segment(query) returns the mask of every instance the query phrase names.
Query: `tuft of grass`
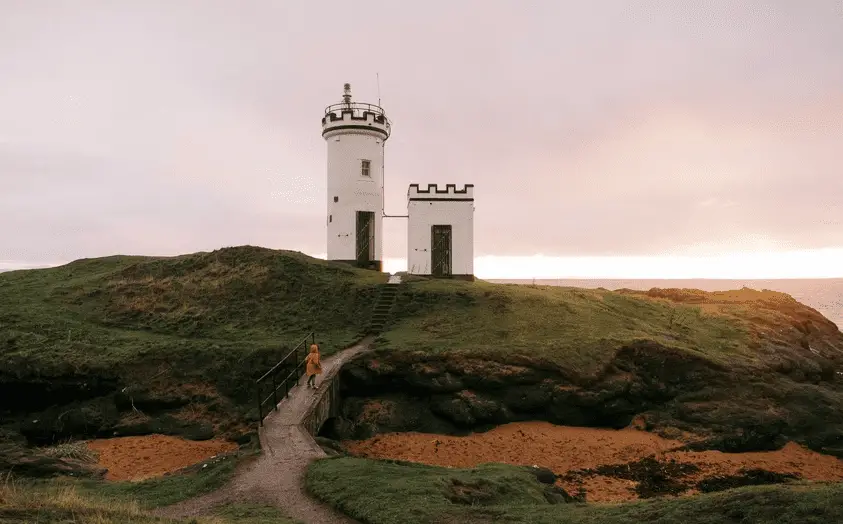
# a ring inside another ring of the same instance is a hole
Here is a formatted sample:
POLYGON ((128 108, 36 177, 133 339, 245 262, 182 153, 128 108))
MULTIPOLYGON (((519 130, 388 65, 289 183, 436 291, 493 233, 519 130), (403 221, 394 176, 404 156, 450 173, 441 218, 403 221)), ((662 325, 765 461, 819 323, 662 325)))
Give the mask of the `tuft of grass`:
POLYGON ((217 510, 214 517, 206 517, 202 524, 301 524, 300 522, 285 516, 282 512, 273 507, 250 504, 233 504, 217 510))
POLYGON ((35 487, 18 483, 8 478, 0 487, 0 522, 62 522, 99 523, 108 524, 122 522, 137 522, 142 524, 161 521, 144 512, 136 501, 122 500, 109 500, 88 496, 74 486, 68 485, 42 486, 35 487))
POLYGON ((88 447, 86 441, 73 441, 69 440, 56 445, 44 448, 41 450, 43 454, 49 457, 59 459, 70 459, 79 461, 90 464, 96 463, 98 459, 98 453, 88 447))
POLYGON ((563 522, 573 524, 627 524, 631 522, 702 524, 718 524, 724 522, 740 522, 788 524, 817 524, 843 521, 843 484, 804 483, 776 486, 758 486, 688 497, 619 504, 554 503, 544 495, 548 489, 524 468, 502 465, 482 465, 472 469, 445 468, 392 461, 377 461, 357 458, 343 457, 322 459, 313 463, 307 472, 307 488, 314 496, 355 518, 370 524, 462 522, 466 523, 497 522, 543 524, 563 522), (469 487, 471 498, 461 503, 454 503, 454 486, 461 490, 469 487))

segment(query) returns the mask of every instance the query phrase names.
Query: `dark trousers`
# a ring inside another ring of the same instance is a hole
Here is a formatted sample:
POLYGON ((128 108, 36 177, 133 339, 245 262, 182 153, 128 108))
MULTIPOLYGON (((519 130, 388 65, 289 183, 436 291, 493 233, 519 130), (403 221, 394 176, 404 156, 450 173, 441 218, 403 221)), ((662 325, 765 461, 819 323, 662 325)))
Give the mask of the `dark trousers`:
POLYGON ((316 373, 312 375, 309 375, 307 381, 307 386, 315 386, 316 373))

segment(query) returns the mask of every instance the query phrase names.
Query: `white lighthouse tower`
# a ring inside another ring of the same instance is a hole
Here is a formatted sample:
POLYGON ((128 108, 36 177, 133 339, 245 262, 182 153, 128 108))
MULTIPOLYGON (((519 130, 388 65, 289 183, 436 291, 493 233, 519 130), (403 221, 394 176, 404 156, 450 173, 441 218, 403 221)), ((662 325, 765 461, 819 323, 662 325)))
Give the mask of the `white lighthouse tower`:
POLYGON ((383 177, 384 144, 390 135, 390 122, 381 106, 351 101, 351 84, 345 83, 343 102, 328 106, 322 119, 322 135, 327 144, 327 260, 347 262, 362 267, 382 271, 383 177))

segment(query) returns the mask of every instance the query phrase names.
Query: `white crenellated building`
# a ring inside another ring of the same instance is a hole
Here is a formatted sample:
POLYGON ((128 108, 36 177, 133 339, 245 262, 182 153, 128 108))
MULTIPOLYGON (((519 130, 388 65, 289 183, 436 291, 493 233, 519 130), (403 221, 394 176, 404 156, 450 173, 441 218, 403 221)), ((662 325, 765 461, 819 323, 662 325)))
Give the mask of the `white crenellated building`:
MULTIPOLYGON (((343 102, 326 107, 322 122, 322 135, 327 145, 327 259, 350 263, 360 267, 382 270, 384 201, 384 148, 391 131, 391 124, 380 105, 352 102, 350 84, 344 84, 343 102)), ((400 217, 408 220, 408 270, 410 274, 447 278, 473 279, 473 219, 474 205, 473 184, 467 184, 459 191, 453 183, 440 190, 436 184, 429 184, 424 190, 417 184, 411 184, 408 191, 408 214, 400 217)))
POLYGON ((384 145, 390 134, 390 123, 381 107, 367 103, 352 102, 350 85, 345 83, 343 102, 328 106, 322 119, 322 135, 327 144, 327 259, 352 263, 358 266, 378 270, 382 269, 383 176, 384 145))
POLYGON ((410 184, 408 193, 408 273, 427 276, 473 279, 473 233, 474 193, 473 184, 466 184, 461 190, 453 184, 447 184, 443 190, 435 184, 428 184, 426 189, 421 189, 419 184, 410 184))

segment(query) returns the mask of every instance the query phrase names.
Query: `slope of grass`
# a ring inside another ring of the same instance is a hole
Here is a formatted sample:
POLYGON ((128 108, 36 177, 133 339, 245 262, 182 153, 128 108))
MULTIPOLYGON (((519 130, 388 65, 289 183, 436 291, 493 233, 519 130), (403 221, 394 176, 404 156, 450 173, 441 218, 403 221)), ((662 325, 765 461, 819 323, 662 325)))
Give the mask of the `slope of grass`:
POLYGON ((743 488, 692 497, 610 505, 566 503, 552 504, 544 494, 546 490, 527 469, 501 465, 486 465, 467 470, 352 458, 333 458, 315 462, 307 473, 308 490, 319 498, 353 517, 371 524, 406 523, 467 523, 503 522, 514 523, 627 524, 631 522, 702 524, 718 524, 724 522, 739 522, 793 524, 843 522, 843 484, 804 484, 743 488))
POLYGON ((376 284, 385 282, 385 275, 310 258, 300 253, 245 247, 173 257, 135 257, 121 256, 80 260, 56 268, 8 272, 0 275, 0 337, 1 357, 6 361, 29 362, 45 367, 67 363, 80 367, 105 367, 163 356, 172 357, 172 350, 213 352, 222 349, 243 351, 254 348, 269 348, 296 342, 307 332, 316 331, 320 337, 330 337, 327 352, 353 339, 364 325, 373 301, 376 284))
POLYGON ((298 524, 275 508, 245 504, 231 505, 217 509, 208 515, 189 519, 168 519, 155 516, 139 500, 123 497, 108 497, 101 493, 92 493, 73 484, 51 483, 37 485, 18 483, 8 479, 0 487, 0 524, 30 522, 35 523, 66 524, 123 524, 128 522, 142 524, 160 523, 185 524, 298 524))
MULTIPOLYGON (((831 321, 784 293, 746 289, 712 293, 695 290, 661 289, 639 291, 492 284, 483 282, 421 280, 405 285, 399 296, 396 320, 380 340, 382 360, 414 362, 421 370, 430 355, 448 356, 445 368, 468 373, 484 368, 483 361, 559 370, 570 380, 586 385, 587 392, 630 403, 636 402, 635 394, 627 394, 625 387, 656 394, 667 390, 658 385, 686 373, 689 378, 706 376, 705 380, 680 380, 669 387, 674 400, 648 406, 648 429, 676 428, 703 436, 716 450, 774 449, 790 438, 820 452, 843 456, 841 434, 843 410, 843 335, 831 321), (603 385, 601 376, 615 378, 603 385)), ((533 389, 536 395, 543 393, 538 383, 533 389)))
MULTIPOLYGON (((116 414, 110 399, 93 406, 87 400, 121 391, 139 403, 142 397, 169 398, 214 410, 201 416, 217 426, 255 416, 253 382, 313 330, 326 355, 353 343, 366 325, 380 284, 386 281, 386 275, 311 258, 299 253, 250 247, 239 247, 175 257, 119 256, 79 260, 57 268, 6 272, 0 275, 0 413, 16 414, 38 412, 55 405, 86 402, 61 411, 65 420, 78 420, 92 431, 108 431, 116 414)), ((38 417, 44 424, 53 416, 38 417)), ((77 433, 64 431, 62 438, 77 433)))
MULTIPOLYGON (((310 258, 298 253, 242 247, 168 258, 119 256, 77 261, 57 268, 8 272, 0 275, 0 363, 9 373, 26 374, 33 371, 46 375, 96 369, 111 373, 122 366, 173 367, 189 375, 210 374, 217 377, 245 362, 267 364, 312 329, 324 343, 326 355, 352 341, 365 325, 377 294, 376 285, 385 281, 385 275, 310 258)), ((462 351, 494 355, 526 354, 579 370, 583 374, 598 369, 624 344, 644 338, 724 363, 759 360, 759 346, 777 329, 793 330, 793 316, 781 313, 788 308, 835 332, 843 352, 843 334, 816 312, 777 292, 747 293, 739 300, 726 300, 716 294, 627 293, 546 286, 540 287, 416 279, 403 286, 395 310, 396 321, 383 336, 382 344, 398 349, 433 352, 462 351)), ((827 347, 814 346, 825 355, 827 347)))
POLYGON ((676 290, 656 290, 646 293, 544 286, 505 285, 482 282, 443 281, 429 280, 406 285, 398 298, 397 317, 390 330, 383 335, 381 344, 396 349, 430 352, 465 352, 499 357, 522 354, 554 363, 586 375, 597 371, 624 345, 636 340, 649 340, 699 356, 720 364, 771 362, 758 348, 773 342, 783 346, 796 342, 795 358, 812 357, 800 346, 803 335, 793 324, 798 320, 809 320, 820 328, 820 336, 836 342, 836 348, 820 340, 814 347, 825 356, 836 358, 843 350, 843 336, 832 323, 813 310, 780 293, 744 290, 730 294, 680 292, 676 290))

